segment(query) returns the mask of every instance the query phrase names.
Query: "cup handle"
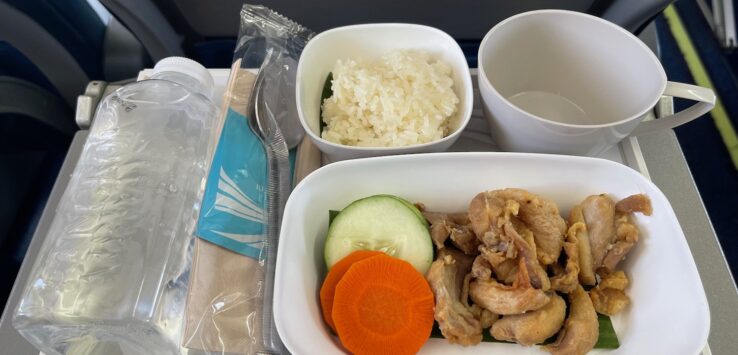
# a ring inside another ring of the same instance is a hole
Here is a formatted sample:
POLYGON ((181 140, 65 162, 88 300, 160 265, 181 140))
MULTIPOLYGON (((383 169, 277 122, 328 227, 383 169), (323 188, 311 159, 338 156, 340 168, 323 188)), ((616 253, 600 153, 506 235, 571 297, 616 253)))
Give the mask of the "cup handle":
POLYGON ((716 99, 714 92, 710 89, 698 86, 688 84, 672 82, 667 82, 663 95, 699 101, 686 109, 676 113, 653 120, 641 122, 639 126, 630 135, 637 135, 661 130, 674 128, 697 118, 708 112, 714 107, 716 99))

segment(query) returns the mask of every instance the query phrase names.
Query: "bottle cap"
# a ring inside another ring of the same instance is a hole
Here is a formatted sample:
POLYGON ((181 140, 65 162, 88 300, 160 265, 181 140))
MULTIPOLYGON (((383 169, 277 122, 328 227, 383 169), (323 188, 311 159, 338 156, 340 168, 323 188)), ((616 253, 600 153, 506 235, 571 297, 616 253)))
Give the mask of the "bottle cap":
POLYGON ((202 93, 208 97, 212 96, 214 85, 214 81, 212 76, 207 69, 196 61, 187 58, 174 56, 162 59, 154 65, 153 75, 164 72, 178 72, 189 76, 193 78, 203 85, 206 92, 202 93))

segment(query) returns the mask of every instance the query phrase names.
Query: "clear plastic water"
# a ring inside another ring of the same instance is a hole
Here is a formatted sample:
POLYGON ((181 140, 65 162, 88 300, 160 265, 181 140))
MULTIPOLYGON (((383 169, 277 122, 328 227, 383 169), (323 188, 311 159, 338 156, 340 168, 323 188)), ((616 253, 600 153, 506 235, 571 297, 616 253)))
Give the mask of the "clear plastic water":
POLYGON ((31 274, 22 300, 15 313, 14 324, 20 333, 46 354, 82 354, 102 351, 107 354, 159 354, 178 353, 196 219, 200 194, 208 168, 210 139, 218 109, 209 98, 211 89, 189 76, 175 72, 165 72, 154 75, 152 79, 126 85, 105 98, 99 107, 86 143, 31 274))

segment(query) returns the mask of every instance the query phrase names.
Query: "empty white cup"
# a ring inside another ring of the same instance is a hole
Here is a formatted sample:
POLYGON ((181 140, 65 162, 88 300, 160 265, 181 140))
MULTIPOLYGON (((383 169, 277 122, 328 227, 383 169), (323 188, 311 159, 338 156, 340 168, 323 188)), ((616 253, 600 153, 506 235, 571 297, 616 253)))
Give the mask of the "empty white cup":
POLYGON ((667 81, 665 72, 657 58, 647 46, 631 33, 616 25, 600 18, 581 13, 561 10, 538 10, 517 15, 504 20, 490 30, 482 41, 478 54, 479 72, 478 78, 485 116, 488 120, 493 137, 502 149, 510 151, 538 152, 583 155, 598 155, 628 136, 679 126, 709 112, 714 105, 715 96, 712 90, 697 86, 667 81), (698 102, 686 110, 651 121, 642 121, 663 95, 690 99, 698 102))

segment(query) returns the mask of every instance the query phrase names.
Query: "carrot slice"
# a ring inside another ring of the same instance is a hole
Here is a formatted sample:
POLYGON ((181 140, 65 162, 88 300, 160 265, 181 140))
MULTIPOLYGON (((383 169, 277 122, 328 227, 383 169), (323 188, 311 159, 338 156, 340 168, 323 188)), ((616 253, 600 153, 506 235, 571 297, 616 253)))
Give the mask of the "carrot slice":
POLYGON ((340 280, 348 270, 353 263, 363 260, 367 258, 383 254, 383 253, 379 251, 360 250, 351 253, 337 262, 329 271, 320 289, 320 301, 324 320, 335 333, 336 331, 332 316, 332 311, 336 286, 340 280))
POLYGON ((429 285, 423 276, 410 263, 384 254, 353 263, 336 287, 332 315, 340 340, 346 349, 355 354, 415 354, 429 338, 434 320, 434 297, 429 285))

